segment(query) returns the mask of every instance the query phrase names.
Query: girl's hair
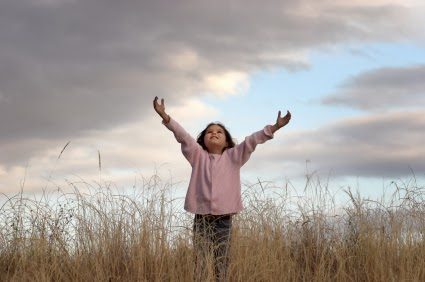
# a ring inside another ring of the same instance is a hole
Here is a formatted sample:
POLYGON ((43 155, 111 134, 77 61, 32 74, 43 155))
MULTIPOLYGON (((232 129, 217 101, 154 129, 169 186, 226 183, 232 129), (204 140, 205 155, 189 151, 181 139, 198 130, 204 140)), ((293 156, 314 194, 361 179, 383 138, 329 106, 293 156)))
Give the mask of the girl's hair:
POLYGON ((207 151, 207 148, 204 142, 204 138, 207 132, 207 130, 210 126, 215 125, 220 126, 224 131, 226 137, 226 141, 228 144, 228 146, 223 149, 223 151, 229 148, 233 148, 236 145, 231 136, 229 132, 223 124, 216 122, 210 122, 206 127, 198 136, 197 139, 197 143, 201 145, 203 149, 207 151))

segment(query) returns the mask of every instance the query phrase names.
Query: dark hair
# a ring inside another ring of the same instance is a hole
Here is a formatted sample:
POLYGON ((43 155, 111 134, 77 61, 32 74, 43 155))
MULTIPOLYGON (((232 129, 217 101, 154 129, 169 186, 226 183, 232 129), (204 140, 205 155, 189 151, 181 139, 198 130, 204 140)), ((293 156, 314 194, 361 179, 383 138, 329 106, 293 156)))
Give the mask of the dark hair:
POLYGON ((198 136, 197 139, 197 143, 201 145, 203 149, 207 151, 207 148, 204 142, 204 138, 207 132, 207 130, 210 126, 215 125, 220 126, 224 131, 226 137, 226 141, 228 144, 228 146, 223 149, 223 151, 229 148, 233 148, 236 145, 231 136, 229 132, 223 124, 216 122, 210 122, 206 127, 198 136))

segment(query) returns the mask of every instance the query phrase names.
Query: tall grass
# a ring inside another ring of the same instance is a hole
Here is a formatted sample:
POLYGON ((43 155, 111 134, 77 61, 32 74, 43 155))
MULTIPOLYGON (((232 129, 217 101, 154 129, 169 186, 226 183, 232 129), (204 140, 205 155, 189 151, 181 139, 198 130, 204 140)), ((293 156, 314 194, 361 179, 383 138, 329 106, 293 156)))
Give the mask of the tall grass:
MULTIPOLYGON (((348 187, 336 193, 345 195, 346 203, 342 205, 337 203, 326 182, 310 174, 304 188, 298 189, 289 182, 280 186, 267 181, 244 185, 245 210, 234 218, 229 276, 230 281, 425 281, 425 188, 417 184, 414 178, 406 183, 399 181, 391 184, 393 194, 379 201, 366 199, 348 187)), ((22 193, 6 198, 0 209, 0 279, 7 281, 193 281, 192 216, 183 211, 181 201, 173 196, 174 184, 160 179, 156 174, 146 180, 130 194, 119 193, 111 184, 68 183, 67 192, 47 193, 37 199, 26 197, 22 193)))

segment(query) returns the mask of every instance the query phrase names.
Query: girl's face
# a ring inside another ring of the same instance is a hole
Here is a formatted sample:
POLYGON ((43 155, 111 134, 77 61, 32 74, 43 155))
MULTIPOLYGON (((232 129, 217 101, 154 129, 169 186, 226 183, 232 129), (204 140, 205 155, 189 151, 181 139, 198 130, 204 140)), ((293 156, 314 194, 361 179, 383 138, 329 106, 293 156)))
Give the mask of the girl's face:
POLYGON ((204 143, 210 153, 217 153, 221 154, 223 151, 228 145, 228 144, 226 140, 226 136, 224 130, 221 126, 217 125, 212 125, 207 128, 206 133, 204 137, 204 143))

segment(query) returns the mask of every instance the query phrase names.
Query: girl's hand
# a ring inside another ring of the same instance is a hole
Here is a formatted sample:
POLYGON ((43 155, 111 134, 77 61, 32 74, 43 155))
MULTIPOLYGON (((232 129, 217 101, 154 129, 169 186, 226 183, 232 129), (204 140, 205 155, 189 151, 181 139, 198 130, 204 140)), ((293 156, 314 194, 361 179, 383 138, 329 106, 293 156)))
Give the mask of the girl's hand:
POLYGON ((278 114, 277 120, 275 126, 274 124, 275 130, 277 130, 283 127, 288 124, 291 118, 291 114, 288 110, 287 113, 284 117, 281 117, 281 111, 279 111, 278 114))
POLYGON ((153 102, 153 106, 156 112, 162 117, 164 121, 168 122, 170 118, 168 115, 167 113, 166 115, 165 108, 164 100, 162 97, 161 102, 161 104, 158 103, 158 97, 156 96, 153 102))

